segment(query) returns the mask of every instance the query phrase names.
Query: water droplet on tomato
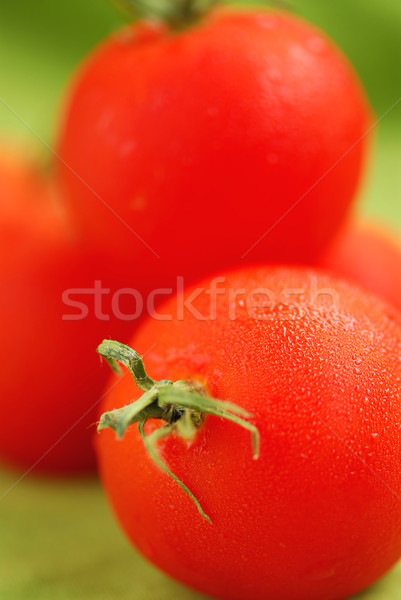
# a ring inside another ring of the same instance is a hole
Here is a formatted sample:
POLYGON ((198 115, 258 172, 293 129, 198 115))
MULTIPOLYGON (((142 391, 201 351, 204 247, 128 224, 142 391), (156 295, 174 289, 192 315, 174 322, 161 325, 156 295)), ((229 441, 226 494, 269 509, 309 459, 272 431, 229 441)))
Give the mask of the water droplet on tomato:
POLYGON ((320 53, 324 51, 326 47, 326 43, 324 39, 320 37, 315 36, 310 38, 309 38, 306 43, 309 50, 316 53, 320 53))
POLYGON ((278 20, 277 18, 273 16, 268 16, 270 17, 260 17, 257 21, 257 23, 260 27, 268 29, 272 29, 278 26, 278 20))
POLYGON ((327 579, 333 576, 337 567, 338 567, 341 561, 322 560, 311 567, 305 574, 305 578, 312 580, 322 580, 327 579))
POLYGON ((279 161, 279 155, 276 153, 269 153, 266 158, 267 162, 272 165, 275 164, 277 164, 279 161))
POLYGON ((119 150, 121 156, 126 157, 135 152, 137 148, 137 144, 136 141, 132 140, 128 140, 120 145, 119 150))
POLYGON ((142 196, 138 196, 134 198, 133 198, 130 203, 130 208, 136 211, 143 211, 146 206, 146 201, 142 196))
POLYGON ((209 107, 207 110, 207 115, 211 117, 215 117, 218 116, 219 112, 218 108, 216 107, 209 107))

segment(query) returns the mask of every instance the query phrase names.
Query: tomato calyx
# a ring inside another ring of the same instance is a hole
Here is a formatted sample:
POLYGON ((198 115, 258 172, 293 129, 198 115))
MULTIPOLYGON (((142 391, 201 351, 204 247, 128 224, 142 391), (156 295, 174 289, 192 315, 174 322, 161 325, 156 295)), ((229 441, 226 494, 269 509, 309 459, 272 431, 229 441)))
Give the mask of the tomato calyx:
POLYGON ((116 3, 120 5, 123 11, 131 17, 136 18, 143 18, 152 21, 156 21, 166 23, 173 30, 179 31, 196 23, 202 19, 209 11, 213 7, 221 2, 221 0, 115 0, 116 3))
POLYGON ((123 407, 104 413, 98 425, 98 432, 106 428, 112 428, 119 440, 123 437, 127 428, 134 424, 138 424, 138 429, 149 455, 160 468, 176 482, 193 501, 201 515, 211 524, 210 519, 203 510, 198 500, 185 484, 176 477, 158 455, 156 448, 157 441, 173 433, 186 440, 192 440, 208 414, 231 421, 252 433, 253 459, 258 459, 260 443, 258 429, 246 419, 252 418, 249 413, 235 404, 209 397, 203 385, 195 381, 176 381, 164 380, 156 381, 147 376, 141 356, 131 348, 116 341, 104 340, 96 350, 105 359, 116 373, 121 373, 118 363, 124 365, 132 375, 138 388, 145 392, 139 399, 123 407), (145 432, 145 424, 150 419, 158 419, 164 421, 165 425, 155 430, 149 436, 145 432))

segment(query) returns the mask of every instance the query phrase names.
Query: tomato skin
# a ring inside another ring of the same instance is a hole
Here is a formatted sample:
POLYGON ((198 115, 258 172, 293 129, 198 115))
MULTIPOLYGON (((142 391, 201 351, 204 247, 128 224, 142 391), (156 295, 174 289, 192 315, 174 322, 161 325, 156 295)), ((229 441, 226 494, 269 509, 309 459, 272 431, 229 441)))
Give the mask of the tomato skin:
MULTIPOLYGON (((124 335, 127 323, 115 321, 99 321, 93 314, 93 299, 82 293, 74 295, 74 300, 83 302, 90 307, 88 318, 79 321, 63 320, 63 316, 77 313, 63 303, 63 292, 69 288, 93 288, 94 280, 101 279, 104 287, 117 287, 123 280, 119 265, 108 258, 81 247, 74 238, 74 233, 52 185, 42 174, 37 164, 26 157, 24 150, 3 149, 0 155, 0 322, 2 341, 0 348, 1 418, 0 423, 0 461, 26 471, 36 465, 35 470, 48 473, 71 474, 94 472, 96 466, 92 440, 97 411, 96 404, 102 396, 108 375, 107 369, 99 370, 99 358, 94 350, 103 336, 124 335)), ((103 312, 111 314, 105 297, 103 312)))
MULTIPOLYGON (((145 368, 152 379, 190 379, 202 382, 212 396, 237 403, 254 415, 252 422, 260 429, 261 457, 253 461, 249 433, 231 423, 209 416, 191 444, 172 436, 158 443, 158 454, 195 495, 212 521, 212 526, 202 519, 190 498, 151 461, 134 425, 119 442, 111 430, 103 430, 96 440, 101 478, 114 510, 128 537, 143 555, 174 578, 208 595, 229 600, 265 599, 286 600, 333 600, 348 597, 371 584, 388 570, 401 555, 400 392, 401 319, 396 311, 355 287, 323 273, 299 269, 259 267, 241 270, 226 275, 225 294, 217 296, 217 320, 198 320, 189 315, 170 321, 147 320, 129 344, 144 355, 145 368), (228 289, 248 291, 263 287, 276 292, 306 288, 305 296, 291 296, 291 304, 301 310, 303 317, 294 321, 294 311, 281 302, 261 312, 268 320, 252 320, 237 300, 235 321, 227 318, 233 302, 228 289), (322 295, 319 307, 307 297, 315 276, 320 290, 335 289, 339 299, 339 312, 322 295)), ((102 412, 121 407, 140 396, 129 374, 120 379, 101 406, 102 412)), ((210 297, 203 292, 193 304, 204 315, 208 314, 210 297)), ((174 299, 165 305, 163 313, 175 315, 174 299)), ((212 281, 206 280, 196 287, 210 289, 212 281)), ((150 421, 149 431, 160 424, 150 421)))
POLYGON ((64 161, 58 165, 58 180, 84 235, 94 243, 104 242, 103 233, 107 230, 111 251, 128 252, 135 257, 135 274, 145 273, 153 281, 171 282, 171 275, 184 275, 187 281, 216 269, 234 266, 246 252, 245 261, 308 261, 318 253, 341 224, 358 185, 368 143, 363 136, 370 125, 371 113, 359 81, 347 61, 321 32, 293 16, 269 10, 214 10, 199 25, 177 34, 145 23, 131 26, 107 41, 87 59, 74 80, 67 102, 57 150, 64 161), (108 205, 161 256, 157 259, 102 203, 108 205), (253 244, 273 227, 252 250, 253 244), (292 211, 292 205, 306 195, 292 211))
POLYGON ((399 310, 401 310, 401 246, 396 236, 385 228, 371 223, 349 222, 341 231, 319 260, 319 266, 348 279, 389 302, 399 310))

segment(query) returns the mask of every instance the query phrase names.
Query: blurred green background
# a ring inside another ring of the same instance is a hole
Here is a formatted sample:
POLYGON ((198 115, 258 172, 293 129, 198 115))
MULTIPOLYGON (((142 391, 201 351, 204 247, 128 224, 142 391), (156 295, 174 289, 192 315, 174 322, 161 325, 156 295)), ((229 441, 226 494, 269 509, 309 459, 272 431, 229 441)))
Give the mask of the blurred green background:
MULTIPOLYGON (((154 600, 195 600, 199 596, 168 580, 135 555, 114 523, 97 481, 41 481, 27 476, 17 483, 20 474, 3 471, 0 475, 0 598, 6 600, 154 600)), ((17 138, 30 145, 45 158, 48 151, 44 144, 53 145, 63 89, 75 66, 98 41, 126 21, 108 0, 71 0, 67 3, 50 0, 0 0, 0 129, 4 139, 17 138)), ((359 209, 363 214, 384 222, 401 232, 401 1, 396 0, 291 0, 287 3, 295 12, 322 27, 348 55, 362 78, 380 124, 376 129, 377 144, 360 197, 359 209)), ((401 600, 401 565, 374 587, 360 596, 366 599, 401 600)))

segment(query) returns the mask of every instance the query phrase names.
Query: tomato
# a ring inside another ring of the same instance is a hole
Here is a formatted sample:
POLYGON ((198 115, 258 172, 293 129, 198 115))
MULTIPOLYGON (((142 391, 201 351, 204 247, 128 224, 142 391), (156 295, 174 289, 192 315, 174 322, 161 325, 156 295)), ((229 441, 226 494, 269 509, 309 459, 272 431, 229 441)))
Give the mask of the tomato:
POLYGON ((345 226, 318 262, 322 266, 351 280, 388 301, 401 311, 401 247, 396 235, 390 232, 385 228, 372 223, 357 223, 352 222, 345 226))
MULTIPOLYGON (((114 287, 121 276, 118 265, 106 257, 81 248, 74 240, 74 233, 55 191, 34 162, 25 157, 20 149, 18 154, 4 149, 0 155, 0 316, 2 343, 0 349, 0 380, 1 384, 0 459, 21 469, 32 469, 60 473, 78 473, 94 470, 93 425, 96 420, 96 405, 103 393, 107 377, 106 370, 99 372, 99 359, 94 350, 103 335, 108 336, 118 330, 123 337, 126 324, 117 320, 101 321, 94 316, 93 297, 84 293, 85 288, 94 288, 94 279, 102 279, 104 286, 114 287), (63 294, 71 288, 82 289, 69 299, 82 302, 88 306, 88 316, 80 320, 64 320, 63 316, 77 315, 80 311, 63 303, 63 294)), ((103 312, 110 314, 105 296, 103 312)))
MULTIPOLYGON (((253 461, 249 433, 237 424, 209 415, 189 441, 174 433, 155 444, 159 458, 199 501, 211 524, 201 517, 192 499, 154 463, 146 450, 136 425, 131 425, 120 442, 111 429, 104 429, 96 439, 101 477, 110 502, 126 534, 141 553, 171 576, 199 591, 221 599, 327 600, 345 598, 365 588, 386 572, 401 555, 400 388, 401 318, 395 310, 354 286, 321 272, 301 268, 255 267, 224 274, 216 288, 217 279, 207 279, 185 293, 187 308, 180 314, 181 299, 170 299, 162 311, 173 320, 147 320, 129 344, 144 356, 145 371, 155 380, 190 381, 203 385, 210 397, 232 402, 253 415, 250 421, 260 433, 260 457, 253 461)), ((101 405, 102 412, 118 409, 141 396, 131 376, 126 372, 101 405)), ((162 421, 149 420, 144 429, 147 436, 160 428, 162 421)))
POLYGON ((372 117, 364 92, 352 67, 328 38, 316 28, 294 16, 265 9, 232 9, 215 9, 190 28, 175 33, 165 26, 147 22, 131 25, 109 38, 82 64, 67 96, 57 148, 62 160, 57 165, 58 185, 62 190, 84 238, 92 244, 108 245, 109 253, 132 256, 132 276, 157 285, 167 285, 177 274, 185 277, 187 281, 239 262, 308 261, 321 251, 342 222, 359 183, 368 144, 366 133, 372 117))

